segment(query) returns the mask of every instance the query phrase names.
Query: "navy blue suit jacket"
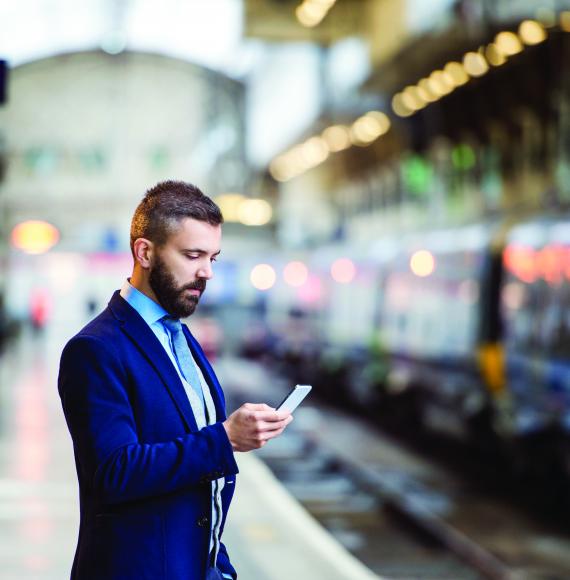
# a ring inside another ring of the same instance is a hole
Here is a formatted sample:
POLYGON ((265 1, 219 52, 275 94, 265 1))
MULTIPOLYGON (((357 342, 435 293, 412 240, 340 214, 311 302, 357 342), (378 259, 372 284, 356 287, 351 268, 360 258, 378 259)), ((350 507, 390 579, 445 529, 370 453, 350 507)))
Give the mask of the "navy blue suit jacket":
MULTIPOLYGON (((221 422, 225 419, 225 403, 220 385, 200 346, 185 326, 184 330, 193 355, 209 385, 216 408, 218 422, 199 431, 179 376, 160 342, 139 314, 116 292, 105 310, 68 342, 62 354, 58 385, 66 420, 73 440, 80 495, 80 526, 78 544, 71 575, 74 580, 203 580, 206 574, 210 537, 212 494, 210 481, 223 476, 226 483, 222 493, 224 523, 235 486, 236 465, 231 445, 221 422)), ((221 571, 236 576, 223 543, 216 563, 221 571)))

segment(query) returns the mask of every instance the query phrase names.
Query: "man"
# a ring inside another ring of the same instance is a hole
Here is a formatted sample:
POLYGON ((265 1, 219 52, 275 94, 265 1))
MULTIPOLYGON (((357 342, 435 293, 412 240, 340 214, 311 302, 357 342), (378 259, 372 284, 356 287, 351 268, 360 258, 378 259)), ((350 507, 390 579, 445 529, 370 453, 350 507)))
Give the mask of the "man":
POLYGON ((245 404, 226 419, 223 392, 197 341, 178 319, 191 315, 213 274, 211 266, 220 252, 222 215, 214 202, 189 183, 167 181, 149 190, 135 211, 131 227, 131 248, 134 264, 131 278, 113 295, 107 309, 70 340, 62 354, 59 377, 59 390, 65 416, 73 441, 80 495, 80 531, 71 577, 78 580, 199 580, 237 577, 221 537, 238 470, 233 452, 248 451, 262 446, 270 439, 280 435, 292 418, 288 412, 276 411, 264 404, 245 404))

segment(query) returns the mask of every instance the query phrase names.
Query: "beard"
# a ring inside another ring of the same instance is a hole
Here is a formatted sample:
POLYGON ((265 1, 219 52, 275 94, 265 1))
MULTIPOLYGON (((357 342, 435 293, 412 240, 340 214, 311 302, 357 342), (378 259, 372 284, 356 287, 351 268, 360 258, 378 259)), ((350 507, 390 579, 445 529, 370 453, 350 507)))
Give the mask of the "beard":
POLYGON ((206 280, 199 279, 192 283, 178 287, 173 276, 162 259, 157 255, 156 260, 150 271, 149 278, 149 283, 157 299, 163 308, 174 318, 184 318, 189 316, 194 313, 200 297, 206 287, 206 280), (186 294, 189 289, 200 290, 200 296, 186 294))

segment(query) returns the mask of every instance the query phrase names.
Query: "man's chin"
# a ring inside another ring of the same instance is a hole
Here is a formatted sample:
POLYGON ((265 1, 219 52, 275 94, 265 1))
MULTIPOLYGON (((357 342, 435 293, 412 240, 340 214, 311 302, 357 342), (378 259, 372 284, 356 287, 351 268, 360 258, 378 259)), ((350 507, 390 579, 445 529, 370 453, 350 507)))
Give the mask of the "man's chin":
POLYGON ((185 318, 191 316, 195 311, 199 301, 198 297, 193 296, 189 299, 185 300, 181 303, 177 304, 173 310, 177 311, 176 312, 176 317, 181 318, 185 318))

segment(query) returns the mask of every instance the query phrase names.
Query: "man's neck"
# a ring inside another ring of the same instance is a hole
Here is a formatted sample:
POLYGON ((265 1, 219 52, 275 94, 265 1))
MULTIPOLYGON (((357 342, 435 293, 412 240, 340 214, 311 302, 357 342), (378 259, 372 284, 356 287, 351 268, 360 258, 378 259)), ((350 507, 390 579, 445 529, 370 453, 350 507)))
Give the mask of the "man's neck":
POLYGON ((129 282, 132 286, 152 300, 156 303, 160 305, 160 303, 157 298, 148 281, 148 277, 141 273, 135 268, 130 278, 129 277, 129 282))

